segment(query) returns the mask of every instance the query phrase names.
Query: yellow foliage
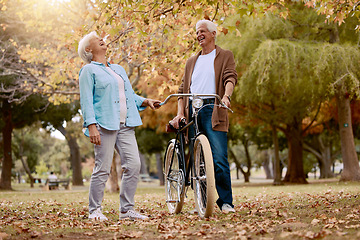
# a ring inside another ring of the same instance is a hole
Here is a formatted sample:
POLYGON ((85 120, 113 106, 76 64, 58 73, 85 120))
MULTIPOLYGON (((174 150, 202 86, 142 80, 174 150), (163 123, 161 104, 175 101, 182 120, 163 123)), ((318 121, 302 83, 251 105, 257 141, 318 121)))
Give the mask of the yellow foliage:
MULTIPOLYGON (((95 30, 110 43, 107 56, 111 62, 122 65, 127 71, 131 82, 135 82, 137 89, 147 97, 156 99, 163 98, 172 93, 176 93, 181 81, 184 65, 187 59, 199 50, 195 37, 195 23, 201 19, 206 18, 216 21, 221 31, 223 17, 232 14, 237 14, 238 9, 246 9, 261 9, 261 3, 243 3, 243 1, 216 1, 210 2, 206 0, 192 1, 186 1, 182 4, 169 0, 165 0, 160 4, 156 1, 149 0, 133 1, 117 1, 89 0, 82 1, 70 0, 65 3, 61 1, 23 0, 18 0, 16 4, 7 4, 6 7, 16 9, 16 14, 24 23, 27 31, 35 33, 37 41, 24 46, 19 46, 19 53, 23 61, 44 66, 42 69, 29 70, 46 84, 41 86, 41 90, 47 93, 56 92, 78 92, 78 74, 80 69, 84 64, 77 55, 77 45, 82 36, 95 30)), ((163 106, 158 112, 146 111, 142 114, 144 125, 153 124, 160 126, 169 120, 176 112, 176 102, 163 106)), ((50 99, 57 105, 62 101, 69 101, 69 97, 58 94, 53 94, 50 99)), ((236 28, 230 26, 223 29, 224 33, 236 28)), ((236 32, 237 36, 241 36, 241 32, 236 32)), ((3 4, 2 11, 7 10, 3 4)), ((0 0, 0 4, 5 2, 0 0)), ((275 5, 270 1, 270 5, 275 5)))

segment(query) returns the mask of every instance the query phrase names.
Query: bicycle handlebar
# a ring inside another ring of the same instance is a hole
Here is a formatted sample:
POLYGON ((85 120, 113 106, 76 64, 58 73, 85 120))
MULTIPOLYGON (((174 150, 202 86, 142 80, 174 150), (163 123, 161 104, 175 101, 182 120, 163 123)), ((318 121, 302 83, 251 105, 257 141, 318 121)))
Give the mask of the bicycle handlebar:
POLYGON ((220 96, 216 94, 170 94, 165 100, 158 105, 161 106, 165 104, 173 97, 213 97, 217 98, 221 106, 227 109, 232 113, 233 113, 233 110, 232 110, 224 104, 221 100, 220 96))

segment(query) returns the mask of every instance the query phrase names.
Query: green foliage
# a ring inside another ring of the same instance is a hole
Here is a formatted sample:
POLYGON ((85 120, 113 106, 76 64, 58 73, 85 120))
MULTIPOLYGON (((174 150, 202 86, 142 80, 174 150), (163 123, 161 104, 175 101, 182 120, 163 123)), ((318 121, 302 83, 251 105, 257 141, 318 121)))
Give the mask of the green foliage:
POLYGON ((46 177, 48 173, 49 170, 45 162, 44 161, 40 161, 40 163, 35 167, 37 175, 40 177, 46 177))
POLYGON ((245 66, 250 64, 252 55, 253 53, 263 41, 270 39, 290 38, 292 35, 293 27, 290 23, 283 19, 270 14, 258 18, 254 18, 249 16, 244 16, 240 18, 237 16, 229 17, 225 23, 225 26, 230 25, 237 26, 236 30, 231 32, 227 35, 220 35, 217 39, 217 44, 231 50, 234 54, 235 59, 237 62, 237 71, 242 72, 245 66))
MULTIPOLYGON (((357 44, 358 40, 358 35, 355 30, 356 22, 354 18, 349 18, 346 23, 339 26, 333 23, 325 23, 326 17, 318 14, 313 9, 304 7, 301 3, 295 3, 291 1, 287 1, 286 5, 289 11, 286 19, 270 14, 266 14, 261 18, 231 16, 224 23, 236 26, 236 30, 226 36, 218 39, 223 45, 233 51, 241 77, 234 93, 235 97, 235 104, 241 104, 244 114, 241 121, 257 123, 262 122, 274 125, 288 135, 294 125, 301 133, 301 124, 304 118, 313 119, 316 115, 322 103, 328 100, 338 91, 351 97, 358 95, 360 74, 357 67, 360 61, 357 44)), ((321 124, 322 119, 330 119, 326 117, 321 117, 314 120, 321 124)), ((297 156, 294 152, 291 156, 297 156)))
POLYGON ((316 45, 310 44, 303 44, 282 39, 280 40, 267 40, 261 43, 254 53, 251 64, 242 77, 238 87, 241 91, 238 93, 237 100, 241 103, 251 108, 251 106, 264 104, 264 107, 258 108, 256 115, 266 114, 262 118, 268 117, 267 122, 272 123, 288 123, 292 121, 294 116, 301 119, 311 112, 316 108, 319 101, 325 97, 326 91, 326 82, 314 74, 313 70, 317 63, 317 53, 316 45))
POLYGON ((73 102, 69 103, 63 103, 56 105, 50 102, 45 111, 41 114, 40 118, 43 123, 43 127, 51 126, 55 128, 57 128, 62 125, 65 121, 70 121, 78 112, 80 108, 80 104, 78 100, 74 100, 73 102))
POLYGON ((327 44, 323 44, 319 50, 320 55, 319 62, 315 68, 315 74, 319 76, 319 81, 327 80, 327 78, 330 82, 328 86, 330 95, 331 97, 337 89, 342 88, 348 94, 352 96, 359 94, 360 78, 360 71, 359 67, 360 59, 360 52, 357 46, 351 45, 327 44))
POLYGON ((304 168, 304 172, 307 176, 308 173, 314 172, 314 169, 318 168, 318 161, 313 154, 305 152, 304 153, 304 157, 303 162, 304 168))
POLYGON ((61 174, 62 175, 66 174, 69 169, 69 157, 70 153, 67 143, 66 145, 66 141, 53 138, 51 139, 44 139, 43 142, 46 150, 39 156, 40 162, 44 164, 49 168, 48 170, 56 172, 61 174))
POLYGON ((39 155, 43 150, 43 142, 42 138, 44 134, 39 131, 38 127, 31 128, 27 127, 19 130, 15 130, 13 133, 13 143, 12 148, 14 155, 13 155, 15 159, 19 159, 22 157, 26 161, 31 172, 35 171, 35 167, 37 164, 39 155))
POLYGON ((264 116, 270 117, 266 121, 278 124, 282 121, 289 122, 293 116, 300 118, 312 114, 322 100, 331 95, 339 82, 346 82, 346 88, 349 93, 355 94, 359 85, 358 77, 359 75, 357 66, 360 59, 358 56, 359 52, 356 46, 346 45, 356 43, 358 35, 353 28, 356 24, 353 18, 349 18, 346 24, 340 26, 325 23, 325 17, 316 13, 313 9, 306 8, 301 4, 292 2, 288 4, 289 14, 286 19, 266 13, 263 17, 256 18, 245 16, 241 17, 233 16, 226 19, 225 24, 236 26, 236 31, 232 32, 225 36, 220 36, 218 43, 233 51, 236 59, 238 70, 243 76, 240 80, 235 92, 237 102, 248 107, 251 113, 263 120, 264 116), (327 44, 330 40, 338 36, 340 44, 327 44))
POLYGON ((158 133, 154 130, 149 128, 136 128, 136 137, 139 149, 140 152, 146 154, 158 153, 164 151, 166 147, 167 143, 171 136, 169 134, 163 133, 158 133))
MULTIPOLYGON (((39 115, 44 111, 47 101, 48 100, 39 94, 33 94, 29 96, 25 100, 19 103, 13 103, 11 109, 12 113, 12 117, 11 121, 14 128, 22 128, 26 126, 29 126, 35 122, 39 119, 39 115)), ((0 126, 4 126, 4 117, 2 111, 0 111, 0 122, 3 122, 0 126)), ((0 104, 0 108, 4 107, 0 104)))

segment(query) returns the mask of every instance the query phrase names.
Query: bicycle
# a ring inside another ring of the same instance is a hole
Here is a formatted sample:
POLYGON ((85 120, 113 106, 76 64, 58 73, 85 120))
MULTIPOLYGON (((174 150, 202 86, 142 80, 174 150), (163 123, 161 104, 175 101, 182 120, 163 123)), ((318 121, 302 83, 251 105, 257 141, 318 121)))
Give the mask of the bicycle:
POLYGON ((170 213, 180 213, 184 204, 184 200, 188 187, 193 186, 196 210, 201 218, 207 218, 213 214, 215 199, 215 178, 212 154, 210 144, 206 136, 199 131, 197 120, 199 112, 206 106, 211 105, 224 107, 233 112, 232 110, 222 103, 221 98, 215 94, 171 94, 160 105, 166 104, 169 99, 173 97, 192 97, 192 119, 188 124, 184 118, 179 123, 179 128, 175 129, 169 122, 169 128, 176 133, 176 137, 170 140, 165 151, 164 162, 164 173, 166 202, 170 213), (188 160, 185 159, 185 131, 193 124, 195 133, 189 141, 189 153, 188 160), (210 97, 215 98, 219 101, 220 105, 213 103, 204 105, 201 97, 210 97))

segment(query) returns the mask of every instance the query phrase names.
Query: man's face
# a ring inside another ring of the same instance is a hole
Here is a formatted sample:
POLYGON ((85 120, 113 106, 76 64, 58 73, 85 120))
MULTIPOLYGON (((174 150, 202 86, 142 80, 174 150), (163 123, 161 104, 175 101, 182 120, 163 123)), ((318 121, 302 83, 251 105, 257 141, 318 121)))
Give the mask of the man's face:
POLYGON ((197 39, 201 47, 203 47, 215 41, 215 32, 210 32, 207 28, 205 24, 201 24, 199 28, 198 27, 196 32, 197 36, 197 39))

